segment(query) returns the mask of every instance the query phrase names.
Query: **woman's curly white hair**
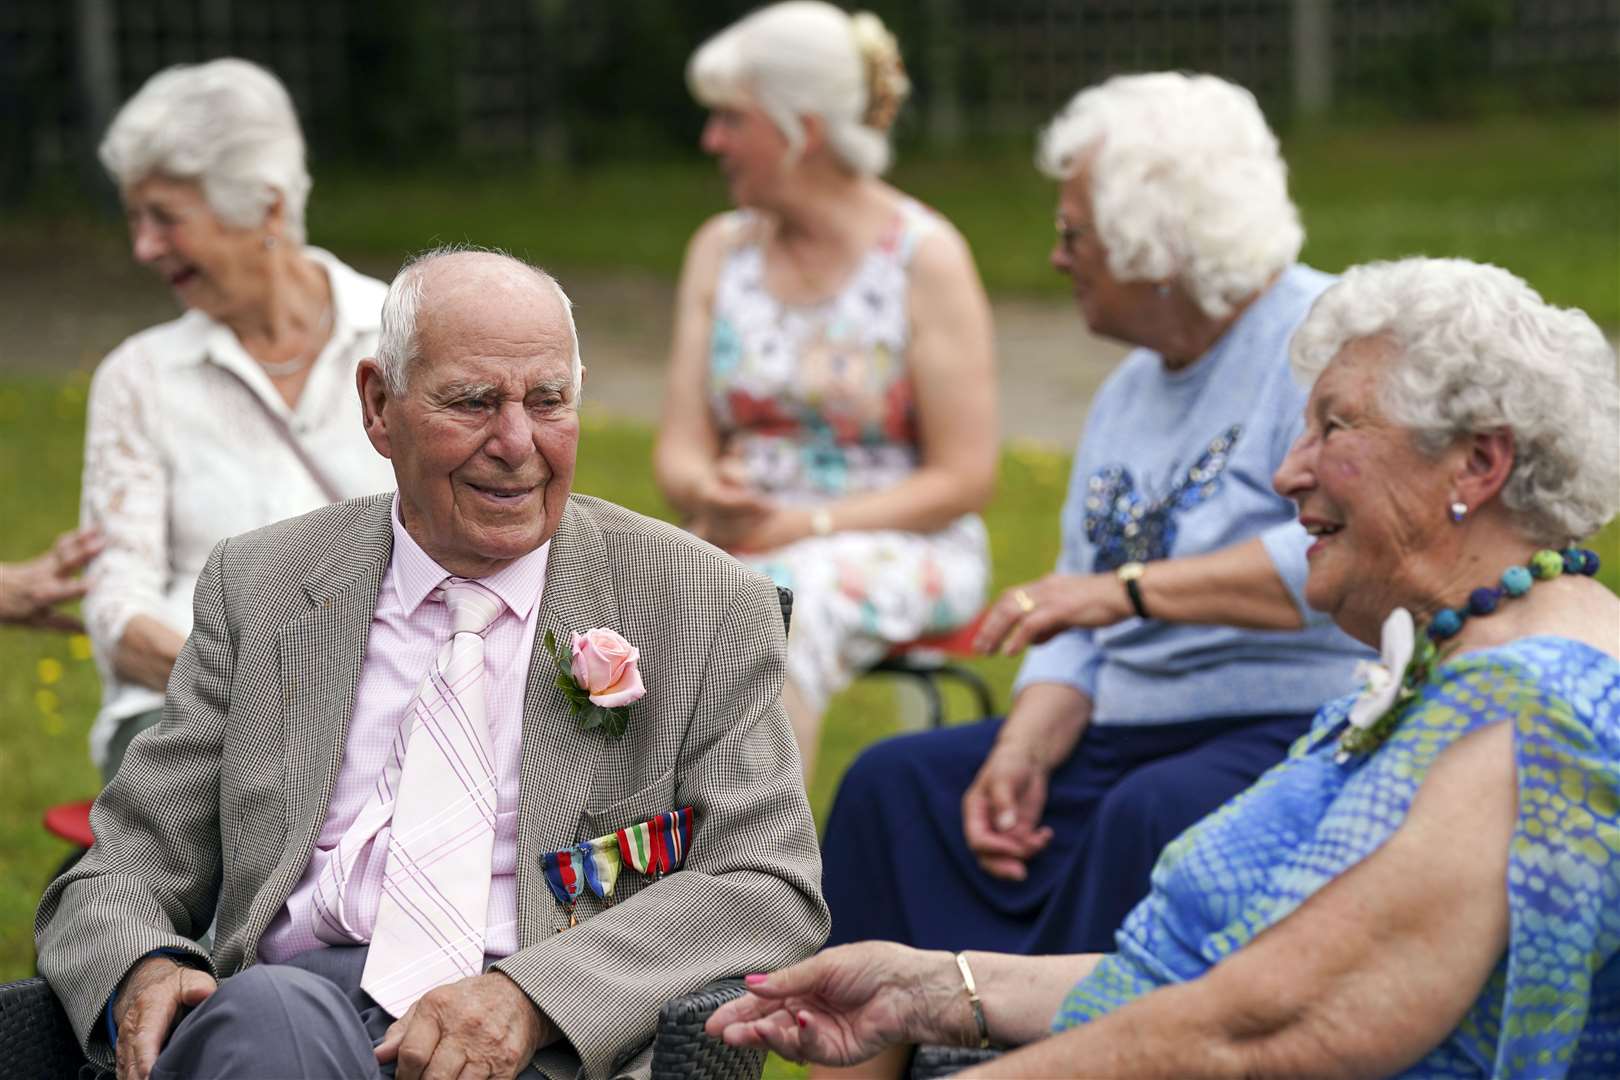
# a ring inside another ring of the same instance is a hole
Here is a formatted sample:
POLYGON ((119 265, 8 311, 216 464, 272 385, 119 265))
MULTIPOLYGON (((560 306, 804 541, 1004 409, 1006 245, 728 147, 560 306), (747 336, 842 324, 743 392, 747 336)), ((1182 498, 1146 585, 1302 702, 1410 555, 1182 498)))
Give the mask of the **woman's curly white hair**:
POLYGON ((1086 169, 1096 232, 1107 252, 1109 270, 1118 281, 1180 281, 1206 314, 1219 319, 1259 292, 1297 257, 1305 235, 1288 194, 1286 169, 1275 138, 1251 92, 1214 76, 1161 72, 1115 77, 1077 94, 1042 133, 1036 162, 1042 171, 1061 182, 1086 169))
POLYGON ((785 136, 794 155, 803 145, 802 115, 811 114, 821 117, 830 149, 847 168, 860 175, 878 175, 886 170, 892 158, 888 130, 911 88, 894 38, 875 15, 862 13, 852 16, 822 0, 788 0, 757 10, 708 39, 690 58, 686 78, 693 97, 706 107, 734 107, 751 102, 758 105, 785 136))
POLYGON ((1296 376, 1310 384, 1349 341, 1386 338, 1397 350, 1380 387, 1380 408, 1387 418, 1409 429, 1422 452, 1436 454, 1462 436, 1506 429, 1512 434, 1516 459, 1500 497, 1532 542, 1557 545, 1592 534, 1620 510, 1620 390, 1615 353, 1595 323, 1582 311, 1549 306, 1527 283, 1502 268, 1458 259, 1411 258, 1352 267, 1318 299, 1291 341, 1291 360, 1296 376))
POLYGON ((291 99, 283 84, 268 70, 243 59, 229 58, 193 65, 177 65, 153 75, 117 113, 99 147, 100 161, 122 188, 156 175, 198 182, 211 209, 225 223, 244 228, 260 225, 279 193, 289 240, 300 245, 304 240, 304 211, 311 184, 305 161, 305 143, 291 99))

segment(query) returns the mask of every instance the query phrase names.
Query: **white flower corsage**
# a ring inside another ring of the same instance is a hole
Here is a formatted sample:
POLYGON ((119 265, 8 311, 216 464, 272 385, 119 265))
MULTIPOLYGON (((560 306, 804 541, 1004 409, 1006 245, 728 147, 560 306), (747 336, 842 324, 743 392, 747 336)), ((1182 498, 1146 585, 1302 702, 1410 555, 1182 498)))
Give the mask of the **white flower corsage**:
POLYGON ((1394 728, 1399 708, 1415 695, 1417 686, 1424 680, 1435 654, 1434 644, 1426 634, 1419 638, 1412 615, 1405 608, 1396 608, 1384 621, 1381 631, 1380 659, 1357 664, 1356 674, 1363 682, 1363 688, 1351 705, 1347 727, 1340 739, 1336 760, 1343 764, 1351 755, 1369 752, 1380 745, 1394 728))

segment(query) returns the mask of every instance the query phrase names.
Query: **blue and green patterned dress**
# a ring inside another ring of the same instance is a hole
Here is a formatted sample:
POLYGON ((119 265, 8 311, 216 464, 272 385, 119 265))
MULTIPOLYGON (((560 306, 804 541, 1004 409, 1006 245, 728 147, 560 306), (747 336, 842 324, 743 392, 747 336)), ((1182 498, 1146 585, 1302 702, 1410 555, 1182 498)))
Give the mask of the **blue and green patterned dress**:
POLYGON ((1247 791, 1169 845, 1154 871, 1150 895, 1130 915, 1117 937, 1117 948, 1070 991, 1052 1024, 1059 1031, 1094 1019, 1160 986, 1196 978, 1297 908, 1310 895, 1376 849, 1399 827, 1434 760, 1459 737, 1500 720, 1513 723, 1519 811, 1509 861, 1510 932, 1507 951, 1459 1026, 1403 1077, 1620 1077, 1620 662, 1586 645, 1563 638, 1537 637, 1458 656, 1437 669, 1383 747, 1339 765, 1333 758, 1351 698, 1328 704, 1288 757, 1247 791))

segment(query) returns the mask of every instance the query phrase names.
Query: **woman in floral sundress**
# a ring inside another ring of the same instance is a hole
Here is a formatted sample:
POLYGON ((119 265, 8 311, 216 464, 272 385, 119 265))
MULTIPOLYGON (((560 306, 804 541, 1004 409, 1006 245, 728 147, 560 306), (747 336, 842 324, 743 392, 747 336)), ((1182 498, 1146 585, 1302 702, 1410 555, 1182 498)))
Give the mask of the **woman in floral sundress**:
POLYGON ((829 4, 794 2, 767 7, 724 31, 695 53, 688 73, 693 93, 712 110, 701 145, 718 159, 738 209, 705 223, 689 246, 678 297, 670 376, 656 458, 658 483, 693 531, 748 561, 794 591, 795 609, 784 698, 809 774, 826 700, 895 643, 960 626, 979 610, 988 576, 987 538, 977 512, 992 492, 996 444, 989 308, 966 245, 947 221, 876 178, 889 159, 887 130, 908 88, 894 40, 873 15, 849 16, 829 4))

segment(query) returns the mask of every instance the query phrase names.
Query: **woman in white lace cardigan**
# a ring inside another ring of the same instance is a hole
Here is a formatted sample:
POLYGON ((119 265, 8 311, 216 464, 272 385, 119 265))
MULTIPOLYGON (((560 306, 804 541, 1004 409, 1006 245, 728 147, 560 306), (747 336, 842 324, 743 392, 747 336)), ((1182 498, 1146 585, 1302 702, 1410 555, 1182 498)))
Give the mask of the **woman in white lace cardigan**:
POLYGON ((102 361, 90 391, 82 521, 101 530, 107 547, 91 566, 84 611, 103 681, 103 702, 91 734, 91 756, 110 779, 132 737, 158 721, 170 669, 190 627, 193 585, 210 550, 220 539, 335 501, 392 488, 392 473, 364 440, 353 374, 357 362, 374 350, 385 285, 304 244, 304 206, 310 185, 300 127, 287 91, 270 72, 243 60, 228 59, 171 68, 152 77, 116 116, 100 147, 100 157, 120 187, 135 259, 163 279, 185 310, 181 317, 130 337, 102 361))

